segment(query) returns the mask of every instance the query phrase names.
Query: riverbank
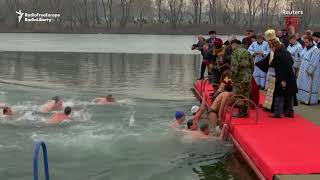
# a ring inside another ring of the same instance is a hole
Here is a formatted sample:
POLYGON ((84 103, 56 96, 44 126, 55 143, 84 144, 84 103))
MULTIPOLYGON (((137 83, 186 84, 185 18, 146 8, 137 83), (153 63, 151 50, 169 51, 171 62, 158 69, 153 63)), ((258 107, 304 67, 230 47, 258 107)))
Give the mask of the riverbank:
MULTIPOLYGON (((129 24, 125 27, 121 27, 117 24, 114 24, 111 29, 105 24, 98 25, 94 26, 84 26, 86 25, 70 27, 65 25, 55 24, 29 24, 24 23, 16 25, 8 26, 0 26, 0 33, 59 33, 69 33, 94 34, 98 33, 107 34, 138 34, 161 35, 191 35, 206 34, 210 30, 216 30, 218 34, 222 35, 237 34, 245 34, 245 31, 249 28, 244 25, 242 26, 237 26, 232 24, 224 25, 201 24, 197 25, 191 24, 178 24, 175 28, 170 24, 129 24)), ((262 32, 269 27, 260 26, 250 27, 258 32, 260 31, 262 32)), ((271 27, 274 28, 279 29, 284 28, 280 25, 276 25, 271 27)), ((320 29, 315 27, 313 29, 320 29)))

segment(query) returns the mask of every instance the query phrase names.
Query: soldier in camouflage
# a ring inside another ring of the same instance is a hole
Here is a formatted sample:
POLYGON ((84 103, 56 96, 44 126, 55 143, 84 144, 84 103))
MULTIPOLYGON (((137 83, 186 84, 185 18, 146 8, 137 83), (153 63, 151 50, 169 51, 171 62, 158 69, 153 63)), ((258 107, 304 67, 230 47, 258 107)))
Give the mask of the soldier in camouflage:
MULTIPOLYGON (((233 93, 236 95, 240 95, 244 96, 249 99, 250 97, 251 89, 251 85, 253 70, 254 66, 252 56, 243 46, 242 48, 241 42, 238 40, 232 40, 231 44, 233 51, 231 59, 231 78, 233 82, 233 93)), ((234 117, 244 117, 248 116, 248 103, 241 101, 236 105, 239 107, 239 113, 234 115, 234 117)))

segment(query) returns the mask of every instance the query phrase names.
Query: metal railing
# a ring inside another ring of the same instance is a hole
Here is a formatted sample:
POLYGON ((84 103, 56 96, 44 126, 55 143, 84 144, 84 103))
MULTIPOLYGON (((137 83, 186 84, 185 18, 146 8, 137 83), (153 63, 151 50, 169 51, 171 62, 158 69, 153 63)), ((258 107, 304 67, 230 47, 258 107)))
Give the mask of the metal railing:
POLYGON ((229 121, 227 121, 227 125, 231 128, 228 130, 232 131, 233 127, 231 123, 233 118, 232 113, 233 112, 235 107, 239 102, 243 101, 248 103, 249 105, 249 110, 250 108, 250 104, 252 104, 255 110, 256 114, 255 117, 256 115, 255 119, 254 124, 258 124, 259 118, 259 108, 252 100, 246 99, 238 99, 240 100, 236 100, 235 104, 234 102, 232 106, 231 105, 230 114, 231 112, 229 119, 229 121))
POLYGON ((45 180, 49 180, 49 169, 48 162, 47 149, 45 143, 42 141, 41 141, 37 143, 36 142, 33 157, 33 164, 34 180, 38 180, 38 156, 40 149, 41 148, 42 148, 44 165, 45 180))

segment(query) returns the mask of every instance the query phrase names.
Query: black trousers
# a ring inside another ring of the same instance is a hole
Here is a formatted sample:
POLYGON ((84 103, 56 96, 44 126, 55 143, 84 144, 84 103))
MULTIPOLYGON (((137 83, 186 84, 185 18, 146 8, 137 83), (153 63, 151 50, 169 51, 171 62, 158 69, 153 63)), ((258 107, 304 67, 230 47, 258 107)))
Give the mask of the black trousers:
POLYGON ((274 105, 274 115, 277 116, 281 116, 282 112, 283 113, 293 114, 294 112, 293 108, 294 100, 294 96, 284 96, 276 95, 274 105))
POLYGON ((202 61, 201 67, 200 78, 204 78, 204 76, 207 65, 202 61))

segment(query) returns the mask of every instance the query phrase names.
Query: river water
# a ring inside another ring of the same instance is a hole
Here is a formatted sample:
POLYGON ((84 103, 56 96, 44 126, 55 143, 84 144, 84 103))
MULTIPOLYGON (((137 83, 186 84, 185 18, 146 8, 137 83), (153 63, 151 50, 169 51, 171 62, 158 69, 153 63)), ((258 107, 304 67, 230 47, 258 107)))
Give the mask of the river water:
POLYGON ((0 34, 0 101, 13 107, 15 115, 11 118, 0 116, 0 179, 21 180, 32 179, 32 157, 34 143, 40 140, 46 141, 48 147, 51 179, 58 180, 68 179, 87 180, 127 180, 131 179, 144 180, 197 180, 230 180, 237 179, 225 164, 226 157, 232 150, 232 145, 215 140, 194 140, 187 135, 169 128, 176 110, 181 110, 190 114, 191 105, 198 104, 190 90, 194 79, 198 77, 200 65, 200 56, 189 49, 191 44, 194 40, 195 36, 152 36, 130 35, 84 35, 32 34, 0 34), (55 95, 61 96, 66 103, 73 107, 72 120, 59 125, 49 126, 45 123, 51 115, 39 113, 39 106, 55 95), (112 94, 117 98, 117 103, 105 106, 98 106, 91 103, 94 97, 112 94))

